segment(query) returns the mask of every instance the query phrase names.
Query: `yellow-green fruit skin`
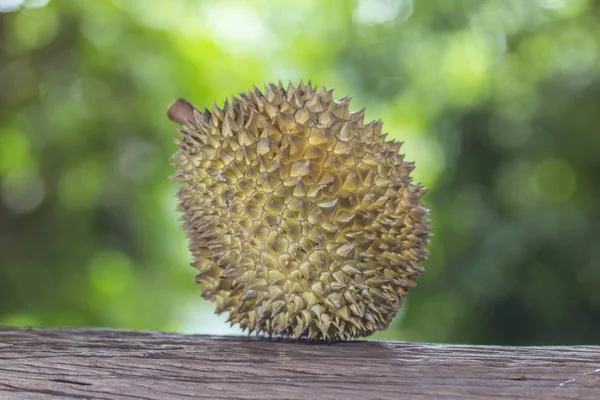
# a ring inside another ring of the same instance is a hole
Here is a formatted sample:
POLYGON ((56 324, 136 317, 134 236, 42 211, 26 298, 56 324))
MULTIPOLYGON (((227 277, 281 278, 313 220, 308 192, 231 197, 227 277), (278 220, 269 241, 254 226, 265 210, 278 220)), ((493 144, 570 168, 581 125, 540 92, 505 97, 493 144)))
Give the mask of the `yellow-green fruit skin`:
POLYGON ((332 90, 318 90, 301 82, 298 86, 267 84, 262 91, 257 88, 234 97, 221 108, 214 105, 211 110, 195 111, 183 126, 181 138, 176 140, 179 149, 174 158, 177 171, 174 176, 181 184, 178 196, 194 266, 199 272, 196 281, 202 284, 201 296, 216 303, 216 313, 228 313, 228 321, 252 332, 287 337, 334 341, 363 336, 387 328, 417 276, 423 271, 421 264, 426 258, 430 229, 427 210, 419 202, 426 190, 408 176, 415 166, 398 153, 402 143, 386 140, 380 121, 364 123, 364 111, 350 113, 348 97, 335 101, 332 90))

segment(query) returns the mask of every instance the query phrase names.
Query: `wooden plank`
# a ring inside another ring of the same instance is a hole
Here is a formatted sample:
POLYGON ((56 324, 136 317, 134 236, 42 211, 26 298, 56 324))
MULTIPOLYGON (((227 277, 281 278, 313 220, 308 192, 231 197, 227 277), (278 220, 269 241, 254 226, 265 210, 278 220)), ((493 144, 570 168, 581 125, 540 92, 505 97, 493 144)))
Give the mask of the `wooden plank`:
POLYGON ((548 347, 510 347, 446 345, 377 341, 354 341, 330 345, 243 337, 215 337, 154 332, 95 329, 44 329, 0 327, 0 399, 84 398, 89 399, 335 399, 520 399, 600 399, 600 346, 548 347))

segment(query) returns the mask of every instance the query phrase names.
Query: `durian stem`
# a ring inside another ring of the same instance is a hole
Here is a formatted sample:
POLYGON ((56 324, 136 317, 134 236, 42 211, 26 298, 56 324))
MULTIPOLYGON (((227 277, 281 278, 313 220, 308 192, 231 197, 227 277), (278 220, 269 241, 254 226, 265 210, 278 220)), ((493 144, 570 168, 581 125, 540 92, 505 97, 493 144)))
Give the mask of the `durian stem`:
POLYGON ((171 120, 183 126, 188 122, 194 121, 194 113, 195 107, 189 102, 183 98, 179 98, 171 103, 168 108, 167 116, 171 120))

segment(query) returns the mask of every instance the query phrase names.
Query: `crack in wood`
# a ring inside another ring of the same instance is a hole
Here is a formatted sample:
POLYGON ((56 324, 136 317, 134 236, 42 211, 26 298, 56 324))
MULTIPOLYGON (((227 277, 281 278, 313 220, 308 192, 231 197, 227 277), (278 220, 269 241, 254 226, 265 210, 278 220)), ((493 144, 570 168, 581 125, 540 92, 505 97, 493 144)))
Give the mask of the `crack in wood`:
POLYGON ((85 386, 90 386, 93 384, 91 383, 83 382, 65 379, 50 379, 51 381, 61 383, 71 384, 85 386))

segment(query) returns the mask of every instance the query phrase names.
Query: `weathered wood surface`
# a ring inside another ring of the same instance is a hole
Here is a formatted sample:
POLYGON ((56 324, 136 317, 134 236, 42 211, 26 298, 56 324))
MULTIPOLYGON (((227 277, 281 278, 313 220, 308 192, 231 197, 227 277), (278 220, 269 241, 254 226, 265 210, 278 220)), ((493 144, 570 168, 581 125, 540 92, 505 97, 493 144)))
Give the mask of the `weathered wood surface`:
POLYGON ((240 337, 212 337, 149 332, 90 329, 41 329, 0 327, 0 399, 84 398, 89 399, 326 399, 477 399, 481 398, 524 399, 600 399, 600 346, 561 347, 533 347, 527 348, 425 344, 377 341, 348 342, 330 345, 240 337))

